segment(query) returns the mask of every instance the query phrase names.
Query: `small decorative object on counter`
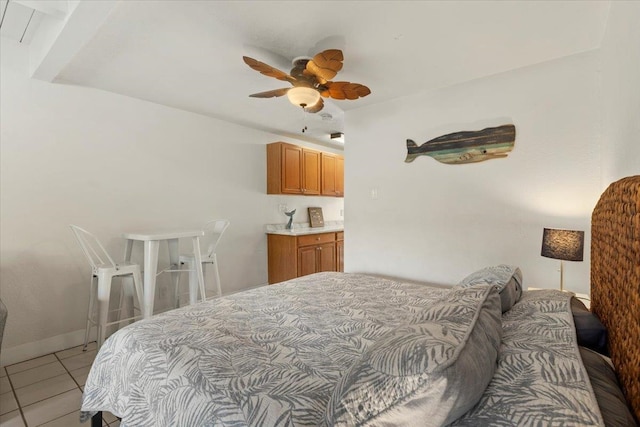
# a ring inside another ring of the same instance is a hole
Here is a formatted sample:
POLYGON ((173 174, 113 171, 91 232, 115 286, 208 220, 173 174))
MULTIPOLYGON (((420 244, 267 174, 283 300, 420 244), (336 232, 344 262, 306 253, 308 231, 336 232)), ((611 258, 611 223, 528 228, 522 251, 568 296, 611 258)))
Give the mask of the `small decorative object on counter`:
POLYGON ((308 209, 310 224, 311 228, 321 227, 325 227, 324 226, 323 212, 321 207, 309 207, 308 209))
POLYGON ((289 218, 289 220, 286 226, 286 229, 292 229, 293 214, 294 215, 296 211, 296 209, 293 210, 287 213, 285 210, 285 216, 286 214, 289 218))

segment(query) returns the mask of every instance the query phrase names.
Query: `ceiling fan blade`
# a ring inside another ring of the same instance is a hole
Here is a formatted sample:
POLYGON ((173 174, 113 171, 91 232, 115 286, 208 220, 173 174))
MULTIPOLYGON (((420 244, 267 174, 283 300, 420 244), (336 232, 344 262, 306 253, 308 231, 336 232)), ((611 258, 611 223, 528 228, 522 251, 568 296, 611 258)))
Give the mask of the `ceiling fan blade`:
POLYGON ((311 113, 316 113, 322 110, 324 106, 324 103, 321 97, 313 106, 305 108, 305 111, 311 113))
POLYGON ((291 88, 280 88, 282 89, 278 89, 262 92, 249 95, 250 97, 263 98, 269 98, 282 96, 286 94, 289 90, 291 88))
POLYGON ((328 90, 321 92, 322 96, 340 100, 345 99, 354 100, 369 95, 371 92, 369 88, 359 83, 343 82, 327 82, 325 85, 328 90))
POLYGON ((307 64, 304 73, 306 75, 312 74, 318 78, 319 83, 323 84, 336 76, 337 72, 341 70, 343 66, 342 62, 344 58, 341 50, 335 49, 330 49, 319 53, 312 58, 307 64))
POLYGON ((296 82, 296 79, 288 74, 269 65, 249 57, 243 56, 243 61, 253 69, 259 72, 264 75, 276 78, 283 81, 287 81, 292 83, 296 82))

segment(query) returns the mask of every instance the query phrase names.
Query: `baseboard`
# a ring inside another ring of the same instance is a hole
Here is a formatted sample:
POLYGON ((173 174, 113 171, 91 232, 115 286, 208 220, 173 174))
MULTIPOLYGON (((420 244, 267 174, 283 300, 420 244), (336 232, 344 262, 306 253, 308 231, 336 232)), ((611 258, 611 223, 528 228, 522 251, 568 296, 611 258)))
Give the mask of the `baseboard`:
MULTIPOLYGON (((85 330, 83 329, 37 341, 28 343, 8 348, 3 348, 0 357, 0 366, 5 366, 31 359, 59 351, 84 344, 84 340, 85 330)), ((90 336, 90 341, 95 340, 95 329, 94 327, 90 336)))

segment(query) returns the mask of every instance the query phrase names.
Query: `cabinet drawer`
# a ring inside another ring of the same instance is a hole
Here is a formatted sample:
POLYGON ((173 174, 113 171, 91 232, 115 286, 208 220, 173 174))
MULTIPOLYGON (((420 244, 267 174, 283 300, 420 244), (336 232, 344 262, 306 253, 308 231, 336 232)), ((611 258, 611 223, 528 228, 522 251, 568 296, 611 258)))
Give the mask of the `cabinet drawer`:
POLYGON ((305 246, 318 244, 331 242, 335 241, 335 233, 324 233, 320 234, 314 234, 310 235, 298 236, 298 246, 305 246))
POLYGON ((343 240, 344 240, 344 232, 337 232, 336 235, 336 240, 340 241, 343 240))

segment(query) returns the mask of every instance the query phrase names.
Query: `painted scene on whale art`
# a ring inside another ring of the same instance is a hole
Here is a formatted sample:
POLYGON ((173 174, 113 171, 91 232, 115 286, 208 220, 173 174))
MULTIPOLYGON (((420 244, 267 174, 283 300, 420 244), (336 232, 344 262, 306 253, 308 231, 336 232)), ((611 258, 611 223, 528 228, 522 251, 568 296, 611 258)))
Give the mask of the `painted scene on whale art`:
POLYGON ((447 134, 430 140, 419 146, 411 139, 406 139, 407 149, 407 155, 405 162, 410 163, 417 157, 423 155, 429 156, 442 163, 449 164, 458 164, 473 163, 498 158, 505 158, 514 147, 516 131, 513 123, 496 127, 489 127, 479 131, 463 131, 447 134))

